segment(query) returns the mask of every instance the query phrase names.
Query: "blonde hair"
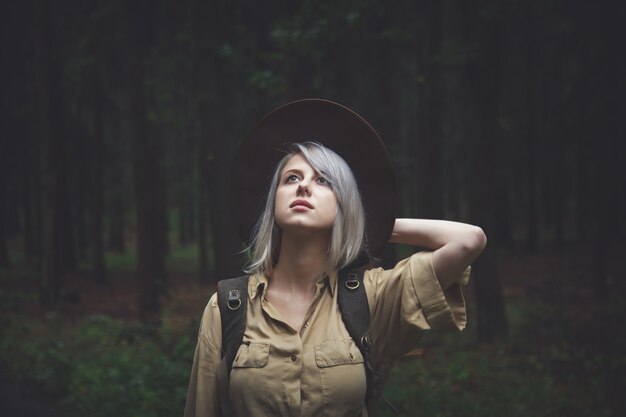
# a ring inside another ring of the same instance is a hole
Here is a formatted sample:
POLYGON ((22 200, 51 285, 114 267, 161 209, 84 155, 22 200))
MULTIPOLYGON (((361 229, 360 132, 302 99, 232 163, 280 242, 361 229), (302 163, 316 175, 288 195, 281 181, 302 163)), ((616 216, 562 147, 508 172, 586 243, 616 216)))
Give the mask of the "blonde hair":
POLYGON ((281 237, 281 230, 276 224, 274 216, 276 192, 280 175, 288 161, 296 154, 301 154, 316 172, 324 176, 330 183, 337 200, 337 210, 328 248, 327 271, 343 268, 355 261, 361 252, 366 250, 365 225, 365 214, 359 190, 354 176, 350 168, 343 158, 333 151, 316 142, 295 143, 290 145, 288 154, 281 159, 275 168, 267 195, 265 207, 253 230, 249 248, 250 260, 244 271, 248 273, 269 273, 277 262, 280 251, 281 237))

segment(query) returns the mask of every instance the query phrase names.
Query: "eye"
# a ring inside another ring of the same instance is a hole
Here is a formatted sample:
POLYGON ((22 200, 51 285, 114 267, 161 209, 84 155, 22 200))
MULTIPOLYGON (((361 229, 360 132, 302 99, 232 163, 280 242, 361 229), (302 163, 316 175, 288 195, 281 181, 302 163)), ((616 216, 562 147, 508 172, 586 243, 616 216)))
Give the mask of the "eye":
POLYGON ((321 176, 317 178, 317 182, 322 185, 329 186, 331 185, 330 181, 329 181, 324 177, 321 176))
POLYGON ((300 178, 296 175, 294 174, 290 174, 292 175, 287 176, 285 180, 285 183, 288 183, 293 182, 298 180, 300 178))

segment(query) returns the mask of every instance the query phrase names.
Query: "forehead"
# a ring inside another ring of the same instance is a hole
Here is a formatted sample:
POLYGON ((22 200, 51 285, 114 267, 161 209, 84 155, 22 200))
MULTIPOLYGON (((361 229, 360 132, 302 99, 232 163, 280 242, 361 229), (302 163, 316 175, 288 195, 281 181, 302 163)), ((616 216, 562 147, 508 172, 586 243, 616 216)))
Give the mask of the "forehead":
POLYGON ((299 170, 305 172, 316 172, 313 168, 308 162, 302 155, 298 153, 293 156, 289 159, 287 163, 284 167, 281 174, 283 174, 291 170, 299 170))

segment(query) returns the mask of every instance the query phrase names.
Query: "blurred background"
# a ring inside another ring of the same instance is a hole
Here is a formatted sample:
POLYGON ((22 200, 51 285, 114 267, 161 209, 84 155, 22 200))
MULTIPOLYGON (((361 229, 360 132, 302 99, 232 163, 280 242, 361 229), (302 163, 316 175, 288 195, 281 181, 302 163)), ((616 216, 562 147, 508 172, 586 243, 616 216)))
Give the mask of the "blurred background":
MULTIPOLYGON (((240 275, 243 244, 231 226, 227 196, 230 162, 240 142, 259 119, 275 107, 299 98, 316 97, 338 101, 364 116, 382 136, 394 163, 399 187, 398 217, 440 218, 477 224, 485 230, 490 243, 473 268, 473 278, 466 290, 470 327, 460 334, 427 334, 421 347, 402 359, 385 393, 401 416, 618 416, 624 412, 626 353, 623 256, 626 215, 625 132, 626 97, 624 52, 626 6, 612 2, 512 0, 325 1, 161 0, 36 1, 9 2, 1 6, 2 94, 0 124, 0 411, 4 415, 73 416, 165 416, 182 415, 199 318, 219 279, 240 275)), ((390 265, 410 253, 410 248, 388 246, 382 265, 390 265)), ((380 406, 381 415, 397 415, 388 406, 380 406)))

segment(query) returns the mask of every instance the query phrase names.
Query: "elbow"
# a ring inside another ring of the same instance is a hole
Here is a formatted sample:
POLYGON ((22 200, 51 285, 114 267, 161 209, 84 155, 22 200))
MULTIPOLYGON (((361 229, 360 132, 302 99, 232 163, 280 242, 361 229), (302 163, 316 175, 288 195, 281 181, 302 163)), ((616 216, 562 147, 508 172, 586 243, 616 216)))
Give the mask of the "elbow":
POLYGON ((471 230, 468 234, 468 237, 465 246, 467 251, 477 255, 481 253, 485 249, 487 242, 487 238, 484 232, 480 227, 476 226, 472 226, 471 230))

